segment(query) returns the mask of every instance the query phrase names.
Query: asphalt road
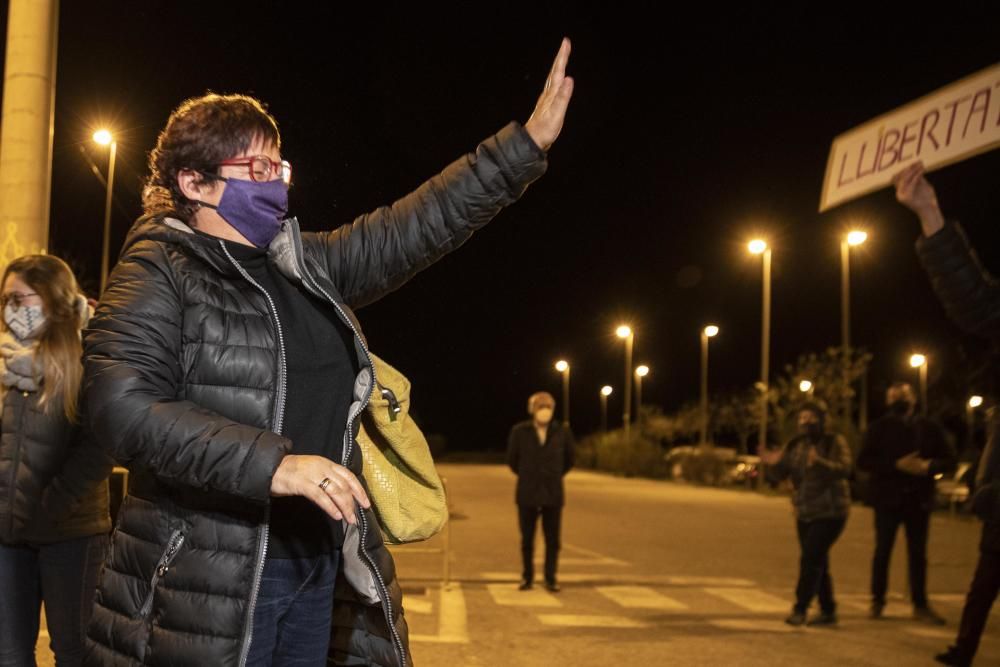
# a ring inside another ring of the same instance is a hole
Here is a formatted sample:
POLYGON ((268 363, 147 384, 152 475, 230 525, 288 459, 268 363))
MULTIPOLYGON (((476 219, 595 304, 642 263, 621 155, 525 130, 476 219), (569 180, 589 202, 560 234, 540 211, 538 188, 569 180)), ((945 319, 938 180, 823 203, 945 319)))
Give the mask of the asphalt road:
MULTIPOLYGON (((421 545, 394 548, 403 585, 415 664, 423 666, 661 665, 834 666, 935 665, 931 657, 953 639, 963 600, 975 564, 979 525, 967 516, 935 515, 931 528, 929 582, 932 603, 948 620, 947 627, 934 627, 911 621, 907 597, 905 545, 900 533, 892 567, 888 618, 879 622, 867 619, 869 569, 873 546, 872 510, 855 505, 846 530, 832 551, 832 567, 841 620, 836 629, 793 629, 781 622, 791 607, 798 555, 789 499, 575 471, 566 478, 568 503, 563 516, 562 593, 550 594, 540 587, 526 593, 515 590, 520 568, 513 476, 505 467, 485 465, 443 465, 453 516, 448 533, 450 586, 442 586, 444 534, 421 545)), ((1000 665, 1000 605, 994 609, 976 665, 1000 665)), ((53 665, 46 633, 39 638, 39 666, 53 665)), ((542 538, 538 535, 536 572, 541 573, 542 538)))
MULTIPOLYGON (((873 545, 872 510, 856 504, 845 531, 832 551, 832 567, 841 620, 836 629, 792 629, 782 622, 791 605, 799 555, 788 498, 573 471, 566 479, 568 502, 563 516, 562 592, 554 595, 537 586, 529 594, 515 590, 520 568, 513 474, 498 465, 444 465, 453 515, 450 531, 450 587, 442 587, 442 554, 418 550, 442 547, 443 535, 417 548, 396 548, 417 665, 816 665, 935 665, 931 657, 953 639, 977 553, 979 525, 967 516, 935 515, 931 528, 929 579, 932 605, 948 619, 948 626, 935 627, 912 621, 907 596, 905 543, 900 533, 892 565, 890 599, 885 621, 867 619, 869 571, 873 545)), ((976 665, 1000 665, 1000 611, 994 610, 976 665)), ((536 572, 541 575, 542 535, 538 535, 536 572)))

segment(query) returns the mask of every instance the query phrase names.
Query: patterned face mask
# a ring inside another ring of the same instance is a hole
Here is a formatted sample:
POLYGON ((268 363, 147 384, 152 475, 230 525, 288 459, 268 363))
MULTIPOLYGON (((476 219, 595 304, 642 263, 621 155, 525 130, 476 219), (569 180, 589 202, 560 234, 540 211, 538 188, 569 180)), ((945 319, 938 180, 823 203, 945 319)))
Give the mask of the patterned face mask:
POLYGON ((13 304, 8 303, 4 310, 4 320, 7 326, 16 338, 22 341, 36 337, 42 330, 46 322, 46 318, 41 305, 28 306, 24 305, 16 309, 13 304))

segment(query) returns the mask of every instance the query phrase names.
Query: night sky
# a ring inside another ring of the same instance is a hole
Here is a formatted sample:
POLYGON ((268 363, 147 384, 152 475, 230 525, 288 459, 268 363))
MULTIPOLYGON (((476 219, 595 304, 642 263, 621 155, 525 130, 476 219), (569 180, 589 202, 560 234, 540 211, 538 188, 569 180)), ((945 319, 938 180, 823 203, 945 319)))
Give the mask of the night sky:
MULTIPOLYGON (((964 335, 946 320, 914 255, 917 221, 884 190, 820 215, 816 212, 827 155, 834 136, 1000 60, 1000 21, 987 2, 928 16, 768 14, 756 7, 656 16, 648 4, 606 3, 603 9, 575 7, 572 3, 486 3, 356 14, 343 11, 347 3, 147 2, 61 2, 50 251, 69 260, 92 295, 98 283, 104 192, 80 148, 104 171, 106 154, 88 138, 100 124, 117 129, 118 146, 112 248, 115 254, 139 209, 147 154, 171 110, 183 99, 209 91, 251 93, 266 102, 281 126, 284 155, 295 167, 290 209, 308 230, 331 229, 408 192, 511 120, 527 120, 563 34, 574 40, 569 70, 577 85, 563 134, 550 153, 549 173, 466 245, 395 293, 358 313, 373 350, 411 376, 415 413, 426 431, 445 434, 452 449, 502 449, 510 424, 525 417, 525 397, 541 388, 561 396, 556 358, 572 362, 573 430, 586 434, 598 426, 598 387, 612 383, 611 414, 620 414, 624 348, 612 332, 620 321, 636 329, 636 362, 650 365, 643 398, 669 411, 698 398, 699 328, 714 321, 723 331, 712 343, 712 393, 750 387, 759 373, 760 264, 744 248, 754 234, 766 235, 774 246, 773 375, 800 354, 840 343, 839 236, 848 225, 861 224, 871 235, 852 263, 853 341, 873 352, 872 408, 889 380, 913 375, 904 360, 916 346, 931 355, 931 400, 967 394, 969 370, 988 367, 989 345, 964 335)), ((1000 271, 1000 150, 931 174, 945 214, 962 220, 986 263, 1000 271)))

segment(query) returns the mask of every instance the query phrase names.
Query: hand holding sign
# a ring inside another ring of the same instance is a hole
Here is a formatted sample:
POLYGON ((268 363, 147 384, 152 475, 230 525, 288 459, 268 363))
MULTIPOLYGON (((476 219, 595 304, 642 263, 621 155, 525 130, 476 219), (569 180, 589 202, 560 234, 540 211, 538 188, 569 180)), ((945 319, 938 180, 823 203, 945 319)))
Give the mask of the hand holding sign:
POLYGON ((896 174, 893 179, 897 200, 916 214, 920 219, 924 235, 928 237, 941 230, 944 224, 944 219, 938 204, 935 190, 924 175, 924 167, 922 162, 918 161, 896 174))

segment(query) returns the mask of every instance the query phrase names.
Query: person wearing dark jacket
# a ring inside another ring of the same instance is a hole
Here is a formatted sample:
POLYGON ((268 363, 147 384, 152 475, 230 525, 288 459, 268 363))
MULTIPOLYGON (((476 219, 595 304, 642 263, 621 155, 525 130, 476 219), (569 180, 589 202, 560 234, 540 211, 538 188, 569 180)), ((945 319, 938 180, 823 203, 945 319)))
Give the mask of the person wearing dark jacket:
MULTIPOLYGON (((899 172, 894 179, 896 199, 916 214, 921 224, 922 234, 916 244, 918 257, 930 279, 932 287, 951 319, 965 331, 996 341, 1000 340, 1000 284, 984 269, 960 225, 953 221, 946 221, 939 206, 935 190, 925 177, 922 163, 918 161, 899 172)), ((978 562, 962 613, 956 643, 935 657, 940 663, 960 666, 971 665, 992 606, 1000 591, 1000 446, 996 443, 1000 435, 994 421, 978 466, 972 507, 983 523, 978 562)))
POLYGON ((0 424, 0 667, 34 665, 39 626, 39 608, 44 603, 50 645, 59 666, 82 665, 84 649, 83 630, 89 618, 97 577, 107 546, 110 523, 107 479, 114 464, 81 425, 78 398, 82 374, 80 330, 89 316, 89 305, 79 290, 70 267, 52 255, 28 255, 16 259, 6 266, 2 282, 3 323, 0 327, 0 377, 2 397, 0 424))
POLYGON ((464 241, 522 194, 546 169, 546 153, 560 132, 574 83, 565 73, 570 43, 564 41, 532 116, 524 125, 512 123, 404 198, 330 232, 301 232, 296 218, 285 218, 291 166, 282 159, 277 124, 257 100, 241 95, 208 95, 187 101, 174 111, 150 156, 150 176, 144 194, 145 215, 133 227, 86 336, 85 397, 94 432, 131 474, 130 493, 121 508, 110 557, 102 572, 88 636, 88 662, 107 665, 286 665, 361 664, 405 667, 412 664, 399 583, 368 498, 357 439, 359 418, 379 380, 354 310, 382 298, 464 241))
POLYGON ((886 602, 890 559, 899 526, 904 525, 907 545, 909 582, 914 618, 934 624, 944 624, 945 620, 929 606, 926 589, 928 536, 935 495, 935 476, 952 472, 956 467, 956 455, 939 424, 914 413, 916 402, 910 384, 896 382, 887 391, 888 412, 868 427, 858 458, 857 467, 870 473, 869 500, 875 511, 876 546, 873 558, 871 580, 871 618, 881 618, 886 602))
POLYGON ((812 627, 837 625, 836 605, 830 572, 829 552, 845 527, 850 507, 850 492, 848 480, 852 469, 850 448, 842 435, 826 432, 826 405, 817 400, 804 403, 798 410, 798 428, 800 433, 781 450, 760 450, 759 455, 767 467, 767 473, 773 481, 791 480, 793 487, 792 501, 797 521, 797 531, 801 553, 795 603, 791 613, 784 621, 790 625, 799 626, 807 623, 806 614, 813 599, 818 596, 821 612, 807 621, 812 627))
POLYGON ((534 577, 534 541, 540 516, 545 543, 544 577, 546 589, 557 593, 560 589, 557 579, 558 555, 560 547, 561 515, 565 500, 563 478, 574 464, 575 445, 573 436, 568 427, 553 421, 555 399, 547 392, 537 392, 528 399, 528 412, 533 418, 515 425, 509 434, 507 454, 507 464, 517 476, 515 499, 517 504, 521 537, 522 571, 521 590, 532 589, 534 577))

